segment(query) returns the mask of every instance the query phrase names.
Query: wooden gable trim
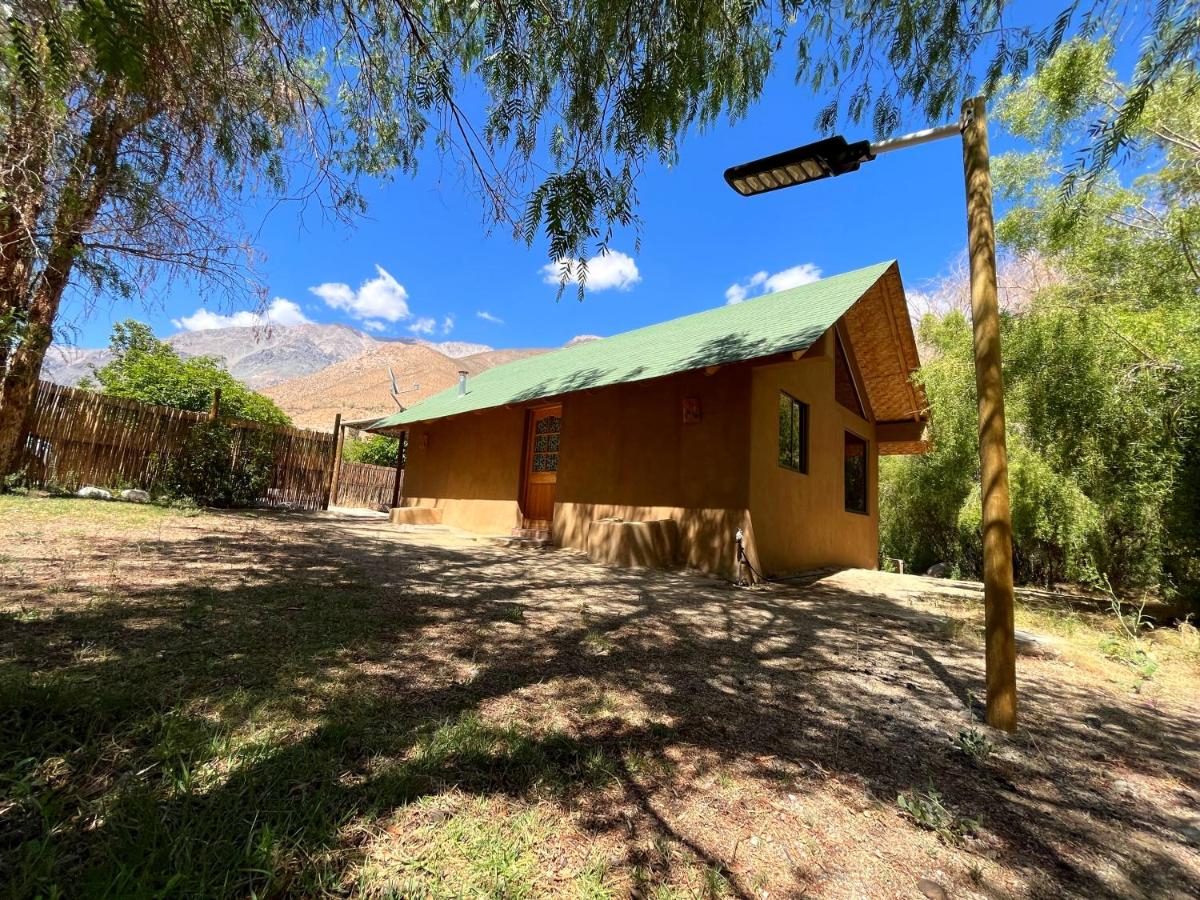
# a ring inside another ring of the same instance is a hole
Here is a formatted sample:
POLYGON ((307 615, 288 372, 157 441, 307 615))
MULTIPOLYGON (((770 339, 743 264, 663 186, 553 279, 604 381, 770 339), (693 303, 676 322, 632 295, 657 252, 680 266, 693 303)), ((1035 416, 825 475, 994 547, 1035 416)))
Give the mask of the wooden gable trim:
POLYGON ((835 342, 834 353, 836 354, 839 345, 845 355, 850 371, 852 383, 863 411, 865 419, 870 422, 875 422, 875 416, 864 387, 863 377, 854 350, 853 346, 846 335, 842 320, 839 320, 833 327, 835 342))

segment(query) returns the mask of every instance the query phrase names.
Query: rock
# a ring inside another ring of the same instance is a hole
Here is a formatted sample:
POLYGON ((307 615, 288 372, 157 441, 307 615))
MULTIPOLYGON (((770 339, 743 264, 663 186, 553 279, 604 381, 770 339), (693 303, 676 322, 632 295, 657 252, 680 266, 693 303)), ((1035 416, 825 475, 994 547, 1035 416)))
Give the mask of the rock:
POLYGON ((1111 788, 1114 793, 1122 797, 1133 799, 1141 799, 1142 793, 1138 787, 1125 780, 1118 779, 1111 782, 1111 788))
POLYGON ((949 900, 949 894, 941 884, 929 878, 921 878, 918 882, 917 886, 921 893, 930 900, 949 900))
POLYGON ((1018 655, 1049 658, 1057 658, 1061 655, 1061 651, 1056 642, 1051 637, 1018 630, 1014 632, 1018 655))
POLYGON ((147 491, 139 489, 127 489, 121 491, 119 495, 121 499, 130 502, 142 503, 149 502, 150 496, 147 491))
POLYGON ((1083 717, 1083 723, 1089 727, 1099 729, 1103 725, 1103 721, 1100 716, 1093 714, 1088 714, 1083 717))
POLYGON ((1200 846, 1200 818, 1191 821, 1183 823, 1177 826, 1176 830, 1182 840, 1186 843, 1196 846, 1200 846))
POLYGON ((112 494, 108 491, 94 486, 83 486, 77 492, 77 496, 89 499, 95 499, 108 500, 112 498, 112 494))
POLYGON ((945 562, 940 562, 929 567, 925 574, 930 577, 941 578, 945 578, 947 575, 948 568, 945 562))

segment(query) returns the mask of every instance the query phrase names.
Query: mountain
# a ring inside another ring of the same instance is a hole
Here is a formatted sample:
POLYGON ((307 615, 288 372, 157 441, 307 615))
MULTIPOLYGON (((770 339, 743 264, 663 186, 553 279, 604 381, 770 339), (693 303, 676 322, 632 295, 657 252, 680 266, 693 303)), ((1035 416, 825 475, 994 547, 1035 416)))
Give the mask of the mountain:
POLYGON ((287 327, 256 328, 252 327, 234 327, 178 333, 166 340, 184 356, 213 356, 223 359, 230 373, 248 386, 257 389, 320 370, 373 349, 381 342, 358 330, 341 324, 307 324, 287 327))
MULTIPOLYGON (((460 369, 475 375, 487 369, 546 351, 538 349, 495 349, 485 344, 457 341, 434 342, 420 339, 383 340, 342 324, 310 324, 267 328, 237 327, 181 332, 165 339, 183 356, 212 356, 223 360, 233 377, 272 398, 301 426, 329 430, 338 411, 347 421, 385 415, 398 408, 391 395, 390 367, 401 393, 399 401, 407 406, 456 384, 460 369)), ((112 359, 109 350, 53 345, 47 353, 41 377, 71 386, 112 359)))
POLYGON ((391 369, 400 393, 397 399, 406 407, 456 384, 460 369, 474 375, 491 367, 547 351, 541 350, 489 350, 454 359, 424 343, 381 342, 377 347, 356 357, 332 365, 318 372, 276 384, 261 390, 291 416, 295 425, 325 430, 331 429, 336 414, 340 411, 344 422, 384 416, 399 409, 391 394, 391 369))
POLYGON ((457 341, 431 342, 423 340, 416 340, 411 342, 430 347, 451 358, 461 358, 484 353, 494 350, 489 345, 457 341))
MULTIPOLYGON (((489 345, 459 341, 432 342, 413 338, 385 341, 348 326, 339 324, 307 324, 287 327, 234 327, 181 332, 165 339, 183 356, 212 356, 222 359, 230 373, 250 387, 258 389, 312 373, 385 345, 426 346, 450 358, 466 357, 493 351, 489 345)), ((47 354, 42 373, 44 378, 62 384, 72 385, 112 359, 108 349, 91 349, 55 344, 47 354)))
POLYGON ((68 345, 53 344, 47 351, 43 363, 41 377, 61 385, 74 386, 82 379, 91 375, 94 369, 102 367, 113 357, 108 348, 98 349, 80 348, 68 345))

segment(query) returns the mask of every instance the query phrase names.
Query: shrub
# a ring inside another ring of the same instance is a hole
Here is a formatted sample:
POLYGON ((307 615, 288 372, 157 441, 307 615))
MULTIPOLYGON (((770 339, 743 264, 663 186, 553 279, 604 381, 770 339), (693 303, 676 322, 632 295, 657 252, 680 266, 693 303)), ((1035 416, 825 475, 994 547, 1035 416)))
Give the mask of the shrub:
POLYGON ((961 817, 945 806, 939 793, 932 788, 924 792, 916 791, 899 795, 896 802, 901 811, 921 827, 933 831, 949 843, 960 843, 965 836, 979 829, 979 821, 961 817))
POLYGON ((198 423, 171 463, 164 481, 167 495, 176 498, 186 498, 202 506, 231 507, 251 505, 263 496, 270 484, 274 463, 270 432, 237 428, 219 420, 198 423))
POLYGON ((398 438, 381 435, 373 435, 365 440, 346 440, 343 445, 343 459, 348 462, 370 464, 391 467, 395 467, 398 447, 398 438))

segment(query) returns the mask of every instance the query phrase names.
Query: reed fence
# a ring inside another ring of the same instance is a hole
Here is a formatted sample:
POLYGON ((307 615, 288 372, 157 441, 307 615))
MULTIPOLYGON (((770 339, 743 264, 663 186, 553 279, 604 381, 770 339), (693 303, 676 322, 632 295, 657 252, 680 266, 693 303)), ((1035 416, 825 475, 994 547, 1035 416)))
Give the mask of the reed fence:
POLYGON ((331 503, 339 506, 358 507, 372 509, 388 509, 391 505, 397 472, 395 467, 361 463, 343 462, 337 484, 335 496, 331 499, 331 503))
MULTIPOLYGON (((85 484, 111 488, 137 487, 154 493, 187 446, 189 436, 199 424, 210 420, 210 415, 103 395, 42 381, 24 424, 17 473, 23 482, 34 487, 54 486, 72 491, 85 484)), ((222 423, 233 432, 230 466, 237 466, 243 445, 254 435, 267 434, 273 466, 263 494, 254 501, 260 505, 313 509, 326 505, 334 455, 335 437, 329 433, 222 418, 222 423)))

